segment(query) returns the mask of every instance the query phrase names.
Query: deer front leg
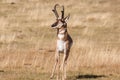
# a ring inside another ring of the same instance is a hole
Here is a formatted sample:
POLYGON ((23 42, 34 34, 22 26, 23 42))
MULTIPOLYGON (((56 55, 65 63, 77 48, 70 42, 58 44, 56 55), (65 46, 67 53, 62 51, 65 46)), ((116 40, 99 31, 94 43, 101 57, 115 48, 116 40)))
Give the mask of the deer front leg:
POLYGON ((54 76, 55 71, 58 63, 59 61, 59 54, 60 53, 56 52, 55 57, 55 63, 53 68, 52 73, 50 77, 51 80, 54 76))
POLYGON ((59 80, 60 76, 60 56, 58 57, 58 61, 57 72, 57 80, 59 80))
POLYGON ((54 65, 52 73, 50 77, 51 80, 54 76, 54 74, 58 61, 59 60, 56 60, 54 65))
POLYGON ((69 50, 65 51, 63 58, 62 67, 62 80, 66 80, 67 76, 66 75, 66 69, 67 61, 69 54, 69 50))

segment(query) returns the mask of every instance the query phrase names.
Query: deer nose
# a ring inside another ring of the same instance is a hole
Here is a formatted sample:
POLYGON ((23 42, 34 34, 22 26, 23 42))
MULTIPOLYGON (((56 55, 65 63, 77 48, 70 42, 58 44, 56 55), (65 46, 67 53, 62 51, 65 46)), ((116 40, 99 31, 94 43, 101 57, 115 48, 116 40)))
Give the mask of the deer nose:
POLYGON ((51 27, 54 27, 52 24, 51 27))
POLYGON ((55 27, 55 24, 52 24, 51 27, 55 27))

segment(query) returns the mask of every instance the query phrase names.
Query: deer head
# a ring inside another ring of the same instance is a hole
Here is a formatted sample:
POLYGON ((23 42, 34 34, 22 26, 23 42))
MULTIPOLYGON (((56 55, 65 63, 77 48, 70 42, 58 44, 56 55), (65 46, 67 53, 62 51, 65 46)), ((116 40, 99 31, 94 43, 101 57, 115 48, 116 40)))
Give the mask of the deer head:
POLYGON ((59 4, 55 4, 54 9, 52 10, 56 17, 56 22, 54 22, 51 26, 52 28, 56 28, 67 27, 67 22, 70 16, 70 14, 67 15, 69 16, 64 17, 64 6, 62 6, 61 16, 60 18, 56 9, 57 6, 59 6, 59 4))

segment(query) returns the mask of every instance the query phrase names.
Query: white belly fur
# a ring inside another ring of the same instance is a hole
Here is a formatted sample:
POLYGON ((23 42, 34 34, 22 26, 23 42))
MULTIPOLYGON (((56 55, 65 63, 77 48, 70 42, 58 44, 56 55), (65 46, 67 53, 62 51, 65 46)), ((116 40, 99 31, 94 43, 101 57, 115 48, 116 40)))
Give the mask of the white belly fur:
POLYGON ((57 40, 57 47, 59 51, 63 51, 64 49, 64 43, 66 43, 62 40, 57 40))

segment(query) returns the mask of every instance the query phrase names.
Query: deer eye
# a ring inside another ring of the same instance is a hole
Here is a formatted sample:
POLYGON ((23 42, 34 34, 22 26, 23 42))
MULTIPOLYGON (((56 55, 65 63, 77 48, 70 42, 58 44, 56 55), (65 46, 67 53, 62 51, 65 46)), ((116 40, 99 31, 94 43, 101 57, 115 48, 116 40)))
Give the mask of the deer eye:
POLYGON ((65 21, 60 21, 63 23, 65 23, 65 21))

